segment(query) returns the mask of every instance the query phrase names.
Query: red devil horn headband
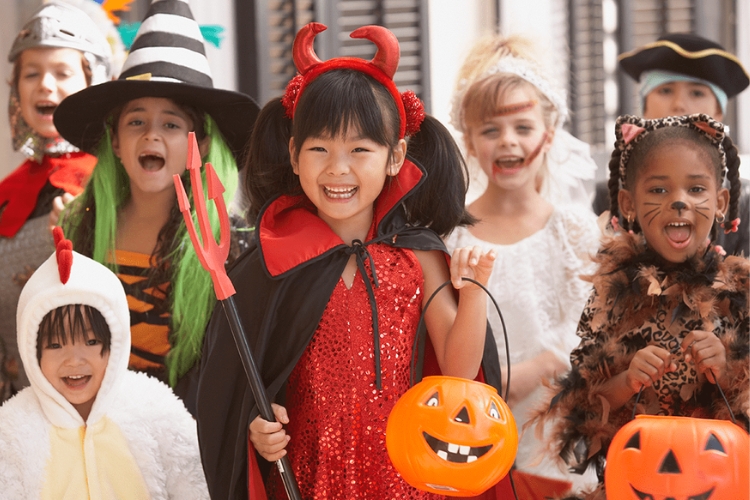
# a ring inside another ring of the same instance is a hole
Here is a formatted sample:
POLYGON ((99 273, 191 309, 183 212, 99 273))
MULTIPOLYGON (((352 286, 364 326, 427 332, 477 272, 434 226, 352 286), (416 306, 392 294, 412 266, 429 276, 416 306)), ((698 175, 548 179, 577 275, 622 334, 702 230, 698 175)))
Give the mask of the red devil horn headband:
POLYGON ((386 88, 394 98, 400 115, 400 124, 399 137, 416 134, 424 118, 424 111, 422 103, 413 92, 409 91, 400 94, 393 80, 400 58, 400 48, 397 39, 393 33, 384 27, 371 25, 358 28, 350 34, 350 38, 366 39, 372 41, 377 47, 377 51, 372 60, 368 61, 362 59, 349 57, 334 58, 325 62, 319 59, 314 50, 313 43, 316 35, 327 29, 325 25, 318 23, 309 23, 298 32, 293 45, 293 58, 299 74, 289 82, 282 101, 290 118, 294 118, 294 113, 300 96, 308 84, 325 72, 337 69, 349 69, 362 72, 372 77, 386 88))
MULTIPOLYGON (((391 31, 381 26, 370 25, 361 27, 351 32, 350 37, 357 39, 366 39, 374 42, 378 49, 370 63, 382 71, 388 78, 392 79, 397 69, 400 58, 400 49, 397 38, 391 31)), ((314 66, 323 62, 316 55, 313 44, 315 36, 328 28, 324 24, 312 22, 305 26, 298 32, 293 45, 293 59, 299 72, 304 75, 314 66)))
POLYGON ((378 26, 365 26, 353 31, 350 35, 351 38, 367 39, 373 42, 379 48, 371 61, 372 64, 382 70, 388 77, 392 79, 396 72, 400 58, 400 47, 397 39, 393 33, 384 27, 378 26))
POLYGON ((300 29, 293 43, 293 58, 295 65, 300 73, 304 74, 313 66, 322 62, 315 53, 313 44, 315 36, 319 33, 326 30, 326 26, 320 23, 312 22, 300 29))

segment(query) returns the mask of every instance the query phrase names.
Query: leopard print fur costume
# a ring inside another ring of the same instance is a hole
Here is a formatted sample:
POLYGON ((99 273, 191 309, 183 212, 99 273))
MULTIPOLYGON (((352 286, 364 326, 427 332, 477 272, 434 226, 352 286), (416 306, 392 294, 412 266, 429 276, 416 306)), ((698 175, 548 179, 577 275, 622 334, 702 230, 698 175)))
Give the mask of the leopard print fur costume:
MULTIPOLYGON (((555 395, 548 409, 539 412, 536 422, 557 416, 551 447, 571 468, 580 472, 591 466, 596 467, 601 481, 608 445, 618 429, 630 420, 634 409, 635 397, 619 409, 613 411, 598 389, 611 377, 627 369, 635 353, 647 345, 656 345, 675 353, 673 359, 679 368, 643 391, 636 413, 730 419, 727 407, 715 386, 686 362, 679 347, 684 337, 693 329, 711 330, 720 338, 726 349, 727 369, 733 382, 725 392, 739 424, 748 429, 750 406, 750 367, 748 363, 750 322, 748 315, 748 289, 750 260, 733 256, 723 258, 713 247, 683 264, 668 264, 648 248, 642 236, 622 232, 605 242, 597 257, 598 271, 591 279, 593 290, 579 323, 580 344, 571 354, 572 371, 554 384, 555 395)), ((601 484, 587 499, 604 499, 604 489, 601 484)))

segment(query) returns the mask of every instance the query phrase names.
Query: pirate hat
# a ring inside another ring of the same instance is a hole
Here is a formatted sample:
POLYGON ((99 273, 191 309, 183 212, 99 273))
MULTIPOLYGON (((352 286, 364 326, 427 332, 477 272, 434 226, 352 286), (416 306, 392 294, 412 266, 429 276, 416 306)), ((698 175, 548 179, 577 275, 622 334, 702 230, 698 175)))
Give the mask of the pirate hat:
POLYGON ((630 76, 639 82, 642 72, 650 70, 663 70, 690 76, 710 82, 716 85, 726 93, 728 97, 733 97, 750 85, 748 74, 737 57, 727 51, 719 44, 694 34, 675 33, 663 35, 655 42, 647 44, 632 51, 619 55, 620 66, 630 76))
POLYGON ((161 97, 197 107, 212 116, 235 156, 242 151, 250 134, 259 109, 253 99, 242 93, 214 88, 200 29, 193 17, 187 0, 153 0, 146 16, 138 32, 118 79, 85 89, 64 99, 55 111, 54 124, 61 135, 72 144, 85 151, 93 153, 104 132, 107 118, 115 108, 132 100, 144 97, 161 97))

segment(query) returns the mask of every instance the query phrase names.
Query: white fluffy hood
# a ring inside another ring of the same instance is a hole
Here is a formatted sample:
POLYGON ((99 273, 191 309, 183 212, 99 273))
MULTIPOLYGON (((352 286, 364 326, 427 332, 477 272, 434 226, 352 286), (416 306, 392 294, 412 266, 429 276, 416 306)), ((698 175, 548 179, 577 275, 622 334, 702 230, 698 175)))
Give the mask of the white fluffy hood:
POLYGON ((126 295, 118 278, 106 267, 76 252, 72 252, 72 264, 68 281, 63 285, 58 270, 57 254, 54 254, 41 265, 28 281, 21 293, 17 311, 17 337, 20 356, 32 387, 38 398, 44 412, 53 425, 66 428, 80 427, 85 423, 75 408, 55 389, 42 373, 37 357, 37 333, 43 317, 50 311, 64 305, 75 304, 89 305, 100 311, 109 326, 111 337, 110 355, 104 378, 88 419, 88 424, 94 424, 106 414, 111 395, 127 370, 130 348, 130 319, 126 295))

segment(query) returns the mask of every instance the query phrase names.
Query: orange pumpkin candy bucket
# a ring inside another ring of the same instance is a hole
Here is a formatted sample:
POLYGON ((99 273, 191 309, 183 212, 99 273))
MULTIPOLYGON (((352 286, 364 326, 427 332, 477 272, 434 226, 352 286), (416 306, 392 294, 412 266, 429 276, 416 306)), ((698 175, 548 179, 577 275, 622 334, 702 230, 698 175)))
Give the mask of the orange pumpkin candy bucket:
POLYGON ((605 472, 605 484, 608 500, 672 499, 679 500, 735 500, 750 497, 750 439, 747 432, 730 421, 681 417, 638 415, 635 419, 621 428, 614 437, 609 447, 605 472))
POLYGON ((518 445, 518 436, 515 421, 508 406, 491 386, 482 383, 456 377, 428 376, 404 394, 395 405, 389 417, 386 430, 386 448, 395 468, 409 484, 419 489, 449 496, 475 496, 492 487, 508 473, 514 462, 518 445))

